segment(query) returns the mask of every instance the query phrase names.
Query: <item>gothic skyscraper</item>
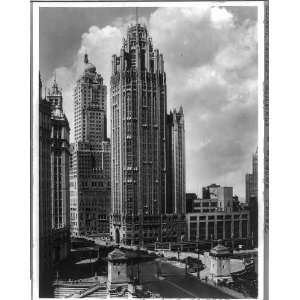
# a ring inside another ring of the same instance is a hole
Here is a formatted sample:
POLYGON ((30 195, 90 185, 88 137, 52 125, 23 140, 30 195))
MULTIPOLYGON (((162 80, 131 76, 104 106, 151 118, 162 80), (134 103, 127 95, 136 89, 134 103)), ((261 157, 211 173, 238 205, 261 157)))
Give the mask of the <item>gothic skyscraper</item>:
POLYGON ((70 151, 69 138, 70 132, 69 123, 63 111, 63 101, 62 90, 59 88, 55 78, 51 88, 48 91, 46 99, 50 104, 51 112, 51 201, 53 240, 53 249, 52 258, 54 263, 58 262, 64 259, 68 256, 70 249, 70 202, 69 179, 69 169, 70 151))
POLYGON ((52 259, 52 243, 53 239, 52 234, 53 233, 51 223, 51 156, 50 152, 51 146, 51 115, 50 104, 42 96, 42 82, 39 74, 39 245, 39 278, 40 284, 39 296, 44 298, 47 294, 45 292, 47 286, 47 282, 51 276, 52 266, 53 268, 52 259))
POLYGON ((112 212, 110 230, 115 241, 121 241, 127 244, 134 244, 168 239, 168 234, 181 234, 180 230, 176 229, 172 226, 167 226, 167 222, 172 216, 166 218, 166 119, 167 97, 166 75, 164 69, 164 60, 158 49, 154 49, 152 41, 145 26, 137 23, 127 29, 127 37, 123 41, 119 56, 113 55, 112 60, 111 93, 111 128, 112 150, 112 212))
POLYGON ((74 111, 75 115, 74 120, 75 142, 72 146, 72 153, 70 179, 71 225, 71 232, 73 236, 103 233, 109 233, 108 218, 110 211, 110 143, 106 136, 107 89, 103 82, 102 76, 96 72, 96 67, 88 61, 88 54, 84 54, 83 70, 76 83, 74 90, 74 111))

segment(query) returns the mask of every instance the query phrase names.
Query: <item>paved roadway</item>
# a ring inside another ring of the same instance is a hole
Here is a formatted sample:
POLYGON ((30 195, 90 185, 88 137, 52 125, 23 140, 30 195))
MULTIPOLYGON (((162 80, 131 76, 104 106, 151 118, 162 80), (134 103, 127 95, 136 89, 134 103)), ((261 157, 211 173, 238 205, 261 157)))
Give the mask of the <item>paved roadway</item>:
POLYGON ((168 298, 213 298, 228 299, 232 297, 213 287, 205 284, 195 278, 191 276, 185 277, 185 270, 176 267, 165 262, 162 263, 162 274, 158 280, 156 273, 157 273, 156 263, 153 261, 150 262, 144 263, 142 265, 142 283, 145 288, 149 288, 153 293, 158 293, 161 297, 168 298))

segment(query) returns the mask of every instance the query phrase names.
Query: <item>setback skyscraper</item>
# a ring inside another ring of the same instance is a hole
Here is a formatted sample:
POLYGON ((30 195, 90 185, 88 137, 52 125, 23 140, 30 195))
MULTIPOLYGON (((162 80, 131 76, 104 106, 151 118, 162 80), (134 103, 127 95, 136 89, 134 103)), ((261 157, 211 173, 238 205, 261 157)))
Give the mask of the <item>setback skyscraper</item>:
POLYGON ((73 236, 105 233, 109 232, 108 218, 110 211, 110 143, 106 135, 107 89, 103 82, 102 76, 96 72, 96 68, 93 64, 89 62, 87 53, 85 53, 82 73, 76 83, 74 90, 74 122, 75 142, 72 146, 72 153, 70 179, 71 224, 71 231, 73 236))
POLYGON ((50 104, 51 112, 51 202, 52 218, 53 244, 52 259, 54 263, 58 262, 64 259, 68 256, 70 249, 70 202, 69 179, 69 159, 70 154, 69 149, 69 136, 70 132, 69 123, 63 111, 63 99, 62 92, 59 88, 55 77, 52 87, 48 91, 46 99, 50 104))
POLYGON ((111 128, 112 150, 112 211, 110 227, 111 235, 116 242, 122 242, 128 244, 141 244, 145 242, 161 241, 175 239, 181 236, 183 229, 178 227, 177 216, 167 215, 166 198, 166 118, 167 98, 166 75, 164 69, 164 61, 163 56, 158 50, 153 48, 152 40, 147 31, 146 27, 137 23, 127 29, 127 38, 123 42, 120 52, 120 56, 113 55, 112 60, 111 93, 111 128))

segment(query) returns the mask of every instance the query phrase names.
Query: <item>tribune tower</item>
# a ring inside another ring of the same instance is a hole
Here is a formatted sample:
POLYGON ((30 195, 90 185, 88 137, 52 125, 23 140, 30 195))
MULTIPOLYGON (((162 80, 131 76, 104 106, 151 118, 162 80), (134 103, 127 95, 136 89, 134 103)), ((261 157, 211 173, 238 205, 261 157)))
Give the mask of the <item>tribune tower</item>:
POLYGON ((112 60, 111 93, 111 129, 112 151, 112 212, 110 224, 110 233, 115 241, 130 244, 137 244, 144 242, 162 241, 168 238, 162 234, 168 230, 163 228, 166 224, 166 196, 166 118, 167 98, 166 75, 164 69, 164 60, 158 49, 154 49, 151 38, 148 34, 146 27, 137 23, 128 28, 127 37, 123 42, 120 52, 120 56, 113 55, 112 60))

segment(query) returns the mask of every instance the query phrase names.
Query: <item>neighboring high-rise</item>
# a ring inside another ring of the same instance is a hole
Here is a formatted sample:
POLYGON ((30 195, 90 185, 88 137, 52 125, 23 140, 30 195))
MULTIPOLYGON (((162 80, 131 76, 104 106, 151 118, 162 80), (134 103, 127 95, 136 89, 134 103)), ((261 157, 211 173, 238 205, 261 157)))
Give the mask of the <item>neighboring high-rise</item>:
POLYGON ((245 179, 246 187, 246 203, 248 206, 250 213, 250 227, 251 235, 253 239, 253 245, 256 246, 258 245, 258 150, 257 148, 255 154, 253 154, 252 159, 252 174, 246 174, 246 181, 245 179))
POLYGON ((84 54, 83 71, 76 83, 74 90, 74 128, 75 142, 72 146, 71 151, 70 181, 71 231, 72 235, 76 236, 83 235, 109 233, 110 196, 110 142, 107 138, 106 132, 107 94, 107 89, 103 82, 102 76, 96 72, 96 67, 88 61, 88 54, 84 54))
POLYGON ((248 174, 246 174, 246 180, 245 178, 246 184, 246 203, 249 204, 251 198, 256 197, 257 199, 258 189, 258 160, 257 149, 256 151, 252 157, 252 173, 248 174))
POLYGON ((69 136, 70 132, 69 123, 63 111, 63 102, 62 91, 58 87, 56 80, 55 78, 53 84, 46 97, 46 100, 50 103, 51 111, 51 204, 52 218, 53 244, 52 259, 55 264, 68 256, 70 249, 70 205, 69 182, 69 136))
POLYGON ((166 194, 166 125, 167 93, 166 78, 163 55, 158 50, 153 48, 152 40, 145 26, 137 23, 127 29, 127 37, 123 41, 119 56, 113 55, 112 60, 111 93, 111 129, 112 151, 112 211, 110 228, 113 239, 128 244, 137 244, 145 242, 172 240, 178 240, 184 231, 185 222, 179 223, 177 215, 167 215, 166 194))
POLYGON ((186 211, 186 207, 185 176, 185 139, 184 120, 184 116, 182 107, 181 106, 178 112, 174 109, 167 117, 166 135, 167 169, 167 186, 166 213, 174 213, 178 215, 184 215, 186 211))
POLYGON ((48 279, 51 278, 52 262, 52 237, 51 214, 51 161, 50 150, 51 118, 50 104, 46 100, 42 98, 42 84, 40 76, 39 78, 39 277, 40 283, 39 285, 40 297, 45 296, 45 287, 48 279))

